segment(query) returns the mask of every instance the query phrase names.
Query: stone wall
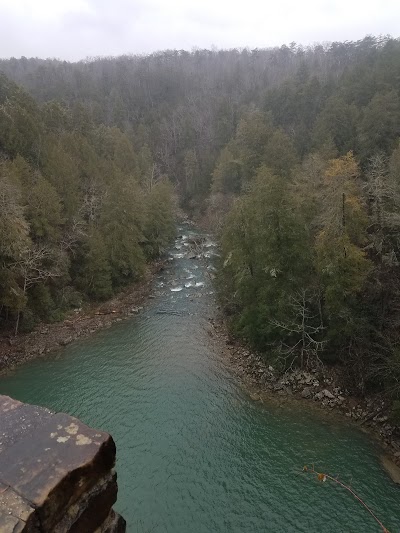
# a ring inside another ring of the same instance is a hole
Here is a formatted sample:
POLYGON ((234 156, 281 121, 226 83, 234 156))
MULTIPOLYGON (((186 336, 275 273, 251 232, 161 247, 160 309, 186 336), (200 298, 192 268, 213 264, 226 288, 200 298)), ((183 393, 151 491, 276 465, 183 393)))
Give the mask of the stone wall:
POLYGON ((109 434, 88 427, 77 419, 65 414, 56 414, 44 408, 25 404, 5 396, 0 396, 0 532, 59 533, 124 533, 126 529, 125 520, 111 509, 117 498, 116 474, 114 470, 116 449, 114 441, 109 434))

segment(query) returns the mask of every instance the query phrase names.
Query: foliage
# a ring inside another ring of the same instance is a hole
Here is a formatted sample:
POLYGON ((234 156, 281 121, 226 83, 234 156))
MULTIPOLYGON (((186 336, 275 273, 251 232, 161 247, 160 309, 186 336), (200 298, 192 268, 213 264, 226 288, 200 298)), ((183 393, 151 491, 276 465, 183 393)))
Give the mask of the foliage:
POLYGON ((294 312, 289 301, 307 281, 310 275, 311 262, 306 234, 299 218, 294 211, 289 197, 287 184, 265 167, 261 166, 248 192, 234 204, 233 208, 227 219, 222 239, 223 263, 220 282, 226 307, 235 313, 233 322, 235 330, 259 348, 274 344, 289 343, 289 335, 279 327, 278 322, 286 320, 294 312))
POLYGON ((109 298, 118 288, 139 278, 145 269, 146 257, 153 259, 163 252, 173 234, 174 210, 171 187, 161 183, 149 190, 135 151, 132 140, 116 126, 95 125, 84 107, 77 105, 72 109, 54 100, 41 106, 4 76, 0 76, 0 317, 3 327, 14 326, 15 332, 31 328, 40 320, 52 321, 62 318, 64 312, 82 298, 97 299, 109 298))
POLYGON ((284 368, 292 364, 311 365, 339 359, 361 391, 367 386, 385 388, 397 401, 400 376, 397 355, 400 343, 400 93, 400 39, 368 36, 358 41, 309 46, 292 45, 267 49, 166 51, 145 56, 92 59, 76 63, 36 59, 0 60, 0 132, 0 316, 7 325, 32 312, 37 317, 53 316, 70 302, 85 298, 106 298, 123 285, 139 277, 147 261, 162 253, 173 234, 174 196, 192 213, 205 213, 221 230, 221 262, 217 279, 221 298, 234 330, 263 352, 280 357, 284 368))
POLYGON ((267 355, 277 357, 283 369, 294 364, 310 367, 335 360, 347 365, 355 384, 362 390, 369 384, 383 383, 389 393, 397 397, 400 378, 397 356, 399 317, 395 310, 400 299, 398 292, 399 217, 400 193, 397 176, 398 147, 390 159, 382 155, 373 156, 364 174, 352 151, 328 161, 323 153, 313 152, 304 159, 301 167, 293 166, 290 175, 286 173, 274 174, 264 166, 258 169, 246 190, 236 201, 226 217, 221 236, 222 254, 218 285, 222 302, 235 332, 267 355))

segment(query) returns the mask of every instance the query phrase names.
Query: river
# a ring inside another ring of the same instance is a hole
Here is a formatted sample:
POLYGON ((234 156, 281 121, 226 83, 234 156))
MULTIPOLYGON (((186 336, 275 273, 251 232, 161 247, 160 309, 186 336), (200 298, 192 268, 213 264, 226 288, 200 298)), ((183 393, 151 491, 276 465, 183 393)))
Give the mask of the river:
POLYGON ((76 416, 86 423, 110 432, 117 443, 119 494, 115 508, 124 516, 132 533, 162 533, 357 532, 380 532, 379 526, 350 494, 331 482, 321 483, 301 471, 304 464, 315 463, 316 468, 337 475, 360 495, 392 533, 400 532, 400 490, 390 479, 379 463, 377 447, 370 439, 351 426, 317 417, 301 404, 282 406, 260 404, 252 401, 240 387, 210 338, 208 320, 215 309, 208 260, 188 259, 183 239, 177 239, 169 264, 155 281, 154 294, 140 315, 124 321, 48 356, 28 363, 6 376, 0 378, 0 391, 20 400, 41 405, 76 416))

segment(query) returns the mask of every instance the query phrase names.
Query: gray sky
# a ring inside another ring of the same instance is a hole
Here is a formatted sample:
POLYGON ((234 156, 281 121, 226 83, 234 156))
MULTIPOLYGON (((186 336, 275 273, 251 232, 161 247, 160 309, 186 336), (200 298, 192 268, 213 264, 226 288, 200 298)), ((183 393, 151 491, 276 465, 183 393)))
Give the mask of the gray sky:
POLYGON ((91 56, 131 53, 145 53, 168 48, 184 49, 217 47, 222 48, 245 47, 256 48, 279 45, 294 41, 301 44, 337 40, 356 40, 368 34, 390 34, 395 37, 400 37, 400 0, 208 0, 0 0, 0 57, 54 57, 71 60, 76 60, 91 56))

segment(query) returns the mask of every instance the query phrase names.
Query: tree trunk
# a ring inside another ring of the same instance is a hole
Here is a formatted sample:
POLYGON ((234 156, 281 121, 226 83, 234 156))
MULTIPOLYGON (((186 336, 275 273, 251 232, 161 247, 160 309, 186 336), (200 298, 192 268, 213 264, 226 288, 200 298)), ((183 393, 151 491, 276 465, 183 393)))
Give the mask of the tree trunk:
MULTIPOLYGON (((19 327, 21 312, 21 310, 19 309, 17 314, 17 318, 16 322, 14 335, 17 336, 19 327)), ((26 276, 24 280, 23 294, 25 297, 27 285, 27 279, 26 276)))

